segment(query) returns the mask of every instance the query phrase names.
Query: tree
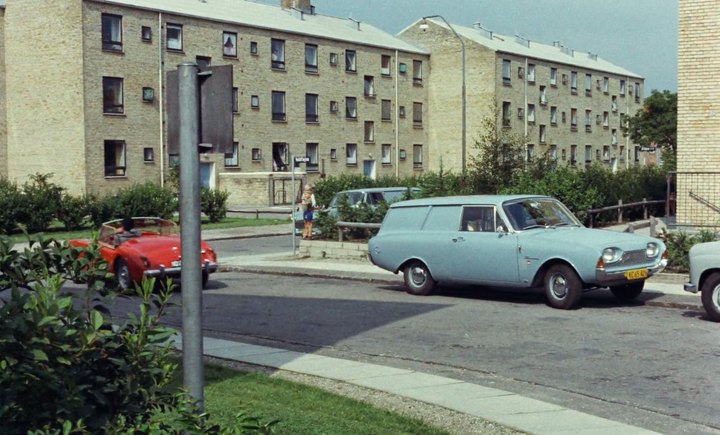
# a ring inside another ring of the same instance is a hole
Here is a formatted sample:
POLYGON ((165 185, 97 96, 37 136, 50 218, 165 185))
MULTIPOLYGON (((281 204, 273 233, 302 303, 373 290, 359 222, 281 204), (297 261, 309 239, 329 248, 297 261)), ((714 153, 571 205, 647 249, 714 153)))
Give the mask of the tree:
POLYGON ((659 146, 664 152, 663 156, 665 169, 674 170, 675 168, 677 137, 677 94, 667 90, 663 91, 652 90, 651 95, 646 98, 642 107, 632 116, 626 115, 623 124, 623 133, 636 143, 643 146, 659 146))
POLYGON ((479 153, 470 157, 469 165, 470 173, 476 185, 476 192, 481 193, 488 193, 495 194, 501 189, 511 184, 515 176, 523 172, 525 165, 524 155, 526 139, 523 135, 513 134, 510 129, 499 127, 500 111, 497 104, 493 104, 490 110, 490 114, 482 120, 480 137, 475 140, 474 147, 479 153))

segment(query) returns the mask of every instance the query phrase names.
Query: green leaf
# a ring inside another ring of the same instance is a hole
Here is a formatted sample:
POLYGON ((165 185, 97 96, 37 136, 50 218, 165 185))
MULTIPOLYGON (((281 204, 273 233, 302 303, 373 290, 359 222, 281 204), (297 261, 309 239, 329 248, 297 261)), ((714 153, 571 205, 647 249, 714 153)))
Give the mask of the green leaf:
POLYGON ((48 359, 47 355, 43 350, 39 349, 33 349, 32 351, 33 357, 35 360, 40 361, 48 361, 48 359))
POLYGON ((96 330, 100 329, 100 328, 103 324, 103 317, 101 313, 97 311, 93 311, 91 315, 91 319, 93 328, 96 330))

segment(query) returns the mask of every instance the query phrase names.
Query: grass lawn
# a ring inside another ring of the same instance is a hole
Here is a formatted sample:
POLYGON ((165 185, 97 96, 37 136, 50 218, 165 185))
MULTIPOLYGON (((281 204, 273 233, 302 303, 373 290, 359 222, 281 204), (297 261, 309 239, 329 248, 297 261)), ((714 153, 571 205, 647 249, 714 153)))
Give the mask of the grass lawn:
MULTIPOLYGON (((228 217, 217 223, 210 223, 207 219, 203 218, 202 225, 202 229, 217 229, 232 228, 250 226, 257 226, 286 224, 290 223, 289 216, 285 219, 275 218, 270 219, 266 218, 254 219, 256 218, 228 217)), ((90 226, 76 231, 66 231, 60 222, 55 221, 46 232, 30 234, 30 237, 35 238, 40 235, 46 239, 51 238, 58 240, 66 240, 78 238, 91 238, 93 232, 98 230, 90 226)), ((16 233, 9 237, 15 243, 28 241, 25 235, 16 233)))
MULTIPOLYGON (((318 388, 281 379, 272 378, 264 374, 239 371, 205 363, 205 411, 209 413, 212 421, 229 425, 234 421, 234 416, 243 410, 249 415, 259 417, 263 423, 273 420, 280 420, 274 427, 274 433, 285 434, 448 434, 444 431, 428 425, 419 420, 408 418, 373 406, 363 402, 330 393, 318 388)), ((181 381, 182 371, 178 370, 178 385, 181 381)))

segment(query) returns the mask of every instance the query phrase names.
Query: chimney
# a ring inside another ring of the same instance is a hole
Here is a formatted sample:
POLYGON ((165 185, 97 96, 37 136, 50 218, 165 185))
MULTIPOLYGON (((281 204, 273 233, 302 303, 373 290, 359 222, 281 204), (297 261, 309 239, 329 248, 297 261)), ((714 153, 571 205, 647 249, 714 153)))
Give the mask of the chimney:
POLYGON ((303 12, 309 14, 314 14, 314 7, 311 3, 311 0, 280 0, 280 5, 282 9, 295 9, 303 12))

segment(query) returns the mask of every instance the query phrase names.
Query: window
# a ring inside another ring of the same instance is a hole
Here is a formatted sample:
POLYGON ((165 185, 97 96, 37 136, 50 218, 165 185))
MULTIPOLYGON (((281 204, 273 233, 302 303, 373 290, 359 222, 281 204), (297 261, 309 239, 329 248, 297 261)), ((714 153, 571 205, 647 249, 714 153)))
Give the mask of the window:
POLYGON ((183 30, 182 25, 168 23, 166 29, 166 45, 167 49, 172 50, 183 50, 183 30))
POLYGON ((330 107, 329 109, 331 113, 337 113, 339 109, 338 110, 338 105, 337 101, 330 101, 330 107))
POLYGON ((348 72, 356 72, 356 51, 354 50, 346 50, 345 53, 345 71, 348 72))
POLYGON ((609 112, 605 111, 603 113, 602 122, 603 128, 608 129, 609 127, 609 112))
POLYGON ((233 86, 232 91, 232 109, 233 113, 238 113, 239 109, 238 100, 238 88, 233 86))
POLYGON ((318 46, 314 44, 305 44, 305 71, 309 73, 318 73, 318 46))
POLYGON ((517 75, 519 79, 522 79, 526 76, 525 75, 524 67, 520 66, 517 69, 517 75))
POLYGON ((154 162, 154 149, 152 148, 147 147, 143 149, 143 158, 144 162, 149 163, 154 162))
POLYGON ((208 70, 211 65, 211 57, 203 56, 196 56, 196 63, 198 67, 202 70, 208 70))
POLYGON ((533 64, 528 64, 527 79, 528 83, 534 84, 535 82, 535 65, 533 64))
POLYGON ((550 159, 554 161, 557 161, 557 145, 554 145, 554 144, 550 146, 549 153, 550 159))
POLYGON ((602 88, 603 93, 607 94, 608 92, 609 94, 609 78, 607 77, 603 77, 602 88))
POLYGON ((276 69, 285 70, 285 41, 278 39, 271 39, 271 68, 276 69))
POLYGON ((577 94, 577 84, 578 86, 577 79, 577 72, 575 71, 571 71, 571 81, 570 79, 571 93, 573 94, 577 94))
POLYGON ((285 92, 276 91, 272 91, 272 121, 286 121, 285 102, 285 92))
POLYGON ((337 159, 337 149, 333 148, 330 151, 330 158, 332 161, 336 161, 337 159))
POLYGON ((557 107, 555 106, 551 106, 550 111, 550 122, 552 126, 556 126, 557 124, 557 107))
POLYGON ((422 147, 422 145, 418 144, 414 144, 413 147, 413 167, 416 168, 422 168, 423 164, 422 147))
POLYGON ((564 162, 565 161, 567 157, 566 153, 566 149, 563 148, 561 151, 561 158, 564 162))
POLYGON ((571 165, 575 166, 577 162, 577 145, 571 145, 570 160, 571 158, 571 165))
POLYGON ((423 122, 423 104, 419 102, 414 102, 413 105, 413 124, 417 127, 422 126, 423 122))
POLYGON ((253 109, 258 109, 259 107, 259 96, 257 95, 252 95, 250 99, 251 107, 253 109))
POLYGON ((399 106, 398 111, 399 117, 401 118, 405 118, 405 106, 399 106))
POLYGON ((256 41, 251 41, 250 44, 250 54, 253 55, 257 55, 258 53, 258 45, 256 41))
POLYGON ((357 102, 355 97, 346 97, 346 118, 349 119, 356 119, 357 117, 357 102))
POLYGON ((617 129, 612 129, 611 132, 611 145, 616 145, 618 144, 617 133, 617 129))
POLYGON ((319 149, 318 143, 307 143, 306 145, 305 156, 309 158, 309 160, 306 164, 306 172, 318 172, 319 165, 318 164, 318 147, 319 149))
POLYGON ((611 104, 611 108, 612 112, 617 112, 618 110, 617 96, 614 95, 610 98, 612 98, 611 104))
POLYGON ((586 145, 585 148, 585 161, 586 165, 589 165, 592 161, 592 146, 590 145, 586 145))
POLYGON ((413 60, 413 84, 417 85, 421 85, 422 83, 423 78, 422 61, 417 60, 413 60))
POLYGON ((621 161, 625 161, 625 148, 624 146, 620 146, 619 155, 619 160, 621 161))
POLYGON ((375 142, 374 141, 374 122, 372 121, 365 121, 364 126, 364 142, 369 143, 375 142))
POLYGON ((547 103, 546 87, 544 86, 540 86, 539 89, 539 99, 540 105, 546 105, 547 103))
POLYGON ((224 153, 224 165, 227 167, 235 167, 239 166, 238 151, 239 145, 238 147, 238 142, 233 142, 232 149, 232 153, 224 153))
POLYGON ((103 113, 118 114, 124 113, 123 96, 123 79, 114 77, 103 77, 103 113))
POLYGON ((592 94, 592 75, 588 73, 586 73, 584 82, 585 88, 585 95, 587 96, 591 96, 592 94))
POLYGON ((357 144, 346 144, 346 164, 349 165, 356 165, 357 163, 357 144))
POLYGON ((635 84, 634 82, 634 94, 635 102, 638 103, 640 102, 641 98, 640 83, 636 82, 635 84))
POLYGON ((544 125, 540 125, 539 128, 539 143, 546 143, 546 126, 544 125))
POLYGON ((384 144, 382 145, 381 154, 381 163, 384 165, 391 164, 391 145, 389 144, 384 144))
POLYGON ((620 80, 619 85, 619 92, 620 96, 625 96, 626 90, 626 84, 625 80, 620 80))
POLYGON ((571 108, 570 122, 572 131, 577 131, 577 121, 578 123, 577 114, 577 109, 575 108, 571 108))
POLYGON ((375 77, 366 75, 365 77, 364 75, 364 95, 367 97, 374 97, 375 95, 374 84, 374 78, 375 77))
POLYGON ((318 110, 318 94, 306 94, 305 98, 306 120, 307 123, 316 123, 319 121, 318 110))
POLYGON ((383 99, 381 103, 381 120, 384 121, 390 121, 391 119, 391 100, 389 100, 383 99))
POLYGON ((595 151, 596 155, 596 160, 599 161, 601 160, 601 151, 600 149, 596 149, 595 151))
POLYGON ((101 18, 102 48, 105 50, 122 51, 122 17, 120 16, 108 14, 102 14, 101 18))
POLYGON ((151 42, 152 40, 152 28, 148 26, 142 26, 141 29, 141 38, 143 42, 151 42))
POLYGON ((399 63, 398 68, 399 73, 402 74, 406 74, 407 70, 407 65, 404 63, 399 63))
POLYGON ((272 142, 272 159, 273 171, 280 171, 284 172, 288 170, 289 152, 289 148, 287 143, 283 142, 272 142))
POLYGON ((503 84, 506 85, 510 85, 511 83, 511 77, 510 73, 511 67, 511 61, 509 60, 503 59, 502 64, 502 74, 503 84))
POLYGON ((105 176, 126 176, 126 149, 124 141, 116 140, 106 140, 104 143, 104 160, 105 170, 104 172, 105 176))
POLYGON ((603 146, 602 159, 607 161, 608 160, 610 159, 610 153, 609 146, 605 145, 603 146))
POLYGON ((557 68, 550 68, 550 75, 549 84, 554 87, 557 86, 557 68))
POLYGON ((510 102, 503 102, 502 111, 502 126, 505 127, 510 127, 511 121, 511 117, 510 102))
POLYGON ((223 55, 227 57, 237 57, 237 33, 231 32, 223 32, 223 55))
POLYGON ((526 149, 526 160, 529 162, 533 160, 535 152, 535 149, 534 144, 527 144, 526 149))
POLYGON ((524 118, 524 109, 522 108, 518 108, 517 113, 518 118, 520 119, 524 118))
POLYGON ((561 113, 561 121, 564 125, 566 122, 566 113, 567 112, 563 111, 561 113))
POLYGON ((262 156, 261 149, 259 148, 252 148, 251 151, 251 160, 254 161, 258 161, 262 160, 262 156))
POLYGON ((330 65, 335 66, 338 64, 338 54, 334 52, 331 52, 329 55, 329 61, 330 65))
POLYGON ((390 76, 391 72, 391 56, 389 55, 381 55, 381 75, 386 76, 390 76))
POLYGON ((586 110, 585 113, 585 131, 587 132, 591 132, 592 130, 592 111, 590 110, 586 110))
POLYGON ((535 123, 535 105, 533 104, 528 104, 527 111, 527 121, 530 125, 535 123))
POLYGON ((150 87, 143 87, 142 89, 142 93, 143 101, 146 102, 153 102, 154 100, 154 89, 150 87))

